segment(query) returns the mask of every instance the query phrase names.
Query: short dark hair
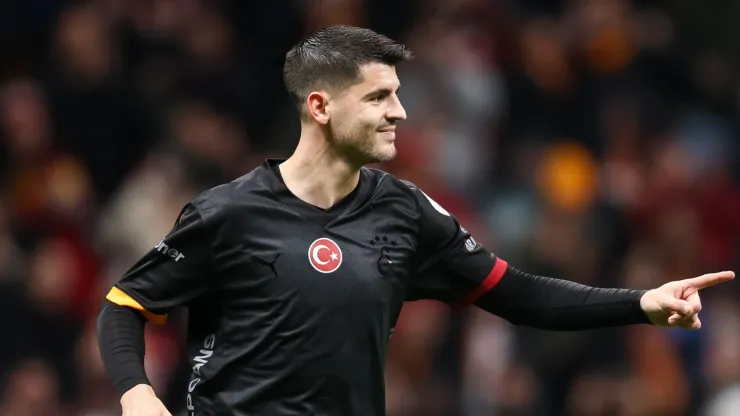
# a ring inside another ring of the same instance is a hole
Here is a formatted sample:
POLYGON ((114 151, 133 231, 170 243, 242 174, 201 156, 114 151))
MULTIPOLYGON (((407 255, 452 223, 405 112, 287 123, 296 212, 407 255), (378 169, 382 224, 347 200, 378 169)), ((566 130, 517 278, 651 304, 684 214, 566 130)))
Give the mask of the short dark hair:
POLYGON ((308 94, 316 88, 326 88, 343 89, 360 80, 360 66, 372 63, 381 63, 394 66, 401 62, 413 59, 413 54, 406 47, 383 35, 369 29, 344 25, 337 25, 318 30, 294 46, 286 55, 283 76, 287 91, 300 110, 308 94))

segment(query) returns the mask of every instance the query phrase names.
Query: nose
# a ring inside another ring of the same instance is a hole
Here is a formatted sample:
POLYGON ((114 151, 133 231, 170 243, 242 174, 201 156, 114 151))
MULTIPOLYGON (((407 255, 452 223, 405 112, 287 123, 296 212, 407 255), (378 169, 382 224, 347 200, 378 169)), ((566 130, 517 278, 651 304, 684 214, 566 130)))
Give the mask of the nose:
POLYGON ((407 119, 407 114, 397 95, 394 94, 387 108, 386 118, 395 122, 407 119))

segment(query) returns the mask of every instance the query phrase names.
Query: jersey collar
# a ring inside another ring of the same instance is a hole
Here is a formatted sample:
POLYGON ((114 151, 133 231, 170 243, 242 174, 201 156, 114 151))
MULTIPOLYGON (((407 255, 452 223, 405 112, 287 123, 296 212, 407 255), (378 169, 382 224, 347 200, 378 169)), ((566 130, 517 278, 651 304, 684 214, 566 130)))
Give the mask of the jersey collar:
POLYGON ((308 203, 295 196, 286 186, 278 166, 287 159, 277 158, 270 158, 265 160, 262 166, 264 170, 268 173, 268 180, 269 186, 279 201, 301 216, 323 226, 327 226, 332 222, 352 211, 371 196, 368 184, 369 180, 368 175, 370 174, 369 170, 364 168, 361 170, 360 179, 357 186, 344 198, 328 209, 323 209, 308 203))

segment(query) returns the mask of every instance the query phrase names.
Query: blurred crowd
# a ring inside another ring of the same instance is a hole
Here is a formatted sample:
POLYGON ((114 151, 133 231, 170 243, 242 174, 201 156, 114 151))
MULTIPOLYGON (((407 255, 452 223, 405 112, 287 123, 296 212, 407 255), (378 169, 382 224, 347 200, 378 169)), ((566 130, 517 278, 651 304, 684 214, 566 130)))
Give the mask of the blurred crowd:
MULTIPOLYGON (((370 27, 408 44, 417 60, 399 69, 408 119, 399 130, 399 158, 381 167, 418 185, 456 216, 481 242, 521 270, 598 286, 648 288, 673 280, 740 266, 740 142, 738 134, 740 36, 733 27, 738 6, 729 0, 690 2, 606 0, 231 0, 107 0, 75 1, 25 0, 0 5, 0 314, 0 416, 99 416, 120 414, 120 408, 97 351, 95 317, 111 284, 170 229, 181 207, 198 192, 251 171, 267 157, 288 157, 299 136, 299 121, 280 80, 284 54, 303 34, 338 22, 370 27)), ((740 413, 740 288, 734 283, 704 294, 703 330, 699 332, 641 327, 558 333, 516 327, 476 309, 457 314, 436 302, 407 303, 392 339, 387 368, 387 405, 390 416, 686 416, 732 416, 740 413)), ((148 326, 146 368, 156 390, 174 414, 182 414, 189 367, 183 356, 183 311, 165 327, 148 326)))

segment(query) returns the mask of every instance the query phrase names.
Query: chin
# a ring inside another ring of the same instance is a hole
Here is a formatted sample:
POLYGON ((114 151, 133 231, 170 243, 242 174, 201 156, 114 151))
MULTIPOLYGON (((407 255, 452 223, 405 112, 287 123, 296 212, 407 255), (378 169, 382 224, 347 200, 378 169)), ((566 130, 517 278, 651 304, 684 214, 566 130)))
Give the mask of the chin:
POLYGON ((372 157, 374 161, 373 163, 383 163, 392 161, 397 156, 397 151, 394 144, 390 144, 390 146, 382 149, 378 149, 377 151, 373 153, 372 157))
POLYGON ((371 164, 388 162, 394 159, 397 154, 397 149, 394 142, 367 141, 366 142, 351 149, 350 152, 355 154, 356 156, 355 160, 363 164, 371 164))

